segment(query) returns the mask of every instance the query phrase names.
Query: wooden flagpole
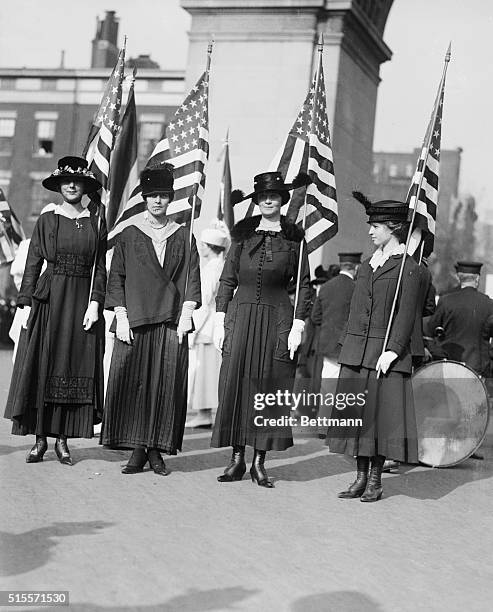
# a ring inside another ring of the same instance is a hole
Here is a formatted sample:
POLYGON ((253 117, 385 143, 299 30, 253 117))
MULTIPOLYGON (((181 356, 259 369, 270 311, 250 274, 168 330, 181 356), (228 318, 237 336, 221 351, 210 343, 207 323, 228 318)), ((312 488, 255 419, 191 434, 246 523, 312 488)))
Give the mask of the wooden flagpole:
MULTIPOLYGON (((425 141, 426 149, 426 153, 421 174, 418 185, 416 202, 414 206, 406 240, 404 252, 400 266, 396 289, 393 300, 388 324, 387 326, 382 353, 386 350, 395 313, 398 295, 401 287, 404 267, 412 232, 416 214, 417 204, 424 176, 424 170, 426 167, 432 135, 434 125, 442 92, 444 87, 447 69, 451 56, 451 45, 450 43, 445 56, 444 66, 433 113, 430 122, 425 141)), ((381 370, 377 370, 377 378, 380 378, 381 370)))

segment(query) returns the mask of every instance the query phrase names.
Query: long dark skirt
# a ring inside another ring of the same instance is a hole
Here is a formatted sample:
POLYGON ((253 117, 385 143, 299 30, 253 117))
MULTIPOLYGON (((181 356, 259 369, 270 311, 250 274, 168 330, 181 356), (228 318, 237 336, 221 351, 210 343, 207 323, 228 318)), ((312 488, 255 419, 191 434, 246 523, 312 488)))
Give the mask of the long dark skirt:
POLYGON ((63 435, 70 438, 80 437, 93 438, 93 426, 101 421, 103 402, 103 377, 102 364, 104 349, 104 323, 101 318, 88 333, 82 329, 82 320, 87 303, 78 299, 76 293, 73 304, 68 301, 73 292, 69 292, 58 305, 33 300, 33 306, 27 330, 21 331, 5 415, 13 421, 12 430, 13 435, 35 434, 56 437, 63 435), (56 310, 64 306, 72 309, 69 317, 58 317, 56 310), (50 376, 53 371, 59 376, 50 376))
POLYGON ((243 303, 238 305, 235 324, 232 329, 225 329, 223 356, 219 379, 219 404, 211 443, 213 447, 240 445, 247 445, 262 450, 284 450, 293 445, 291 426, 283 424, 255 424, 255 417, 282 419, 290 416, 289 406, 279 404, 259 410, 255 409, 255 393, 276 392, 279 387, 292 389, 295 372, 296 360, 290 360, 287 348, 287 336, 290 329, 291 321, 281 330, 277 324, 278 314, 276 308, 272 306, 243 303))
POLYGON ((174 454, 181 450, 186 416, 187 397, 188 345, 186 339, 179 345, 175 326, 168 326, 162 323, 139 327, 133 330, 134 338, 132 345, 116 340, 114 347, 110 369, 101 437, 101 444, 113 448, 134 448, 138 446, 156 448, 165 453, 174 454))
POLYGON ((376 371, 363 368, 356 368, 342 365, 337 387, 337 394, 361 394, 359 398, 364 398, 364 405, 348 407, 343 410, 332 409, 331 417, 340 419, 361 418, 362 426, 329 426, 326 443, 331 452, 347 454, 353 456, 369 456, 382 455, 391 459, 407 463, 418 463, 417 433, 411 382, 410 376, 397 372, 391 372, 377 381, 376 371))

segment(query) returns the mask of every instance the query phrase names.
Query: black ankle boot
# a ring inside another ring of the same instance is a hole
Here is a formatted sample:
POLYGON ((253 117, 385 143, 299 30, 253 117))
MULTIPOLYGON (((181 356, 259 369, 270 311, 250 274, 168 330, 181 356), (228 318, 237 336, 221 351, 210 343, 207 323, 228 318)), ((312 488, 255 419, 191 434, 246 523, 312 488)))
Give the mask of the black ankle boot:
POLYGON ((370 457, 361 456, 357 456, 357 472, 356 479, 346 490, 339 493, 337 497, 345 499, 360 497, 364 492, 367 484, 370 461, 370 457))
POLYGON ((55 444, 55 451, 59 460, 61 464, 72 466, 73 464, 70 453, 67 443, 67 440, 65 436, 57 438, 55 444))
POLYGON ((254 454, 252 466, 250 472, 252 482, 257 482, 258 486, 261 486, 267 488, 274 488, 274 484, 269 480, 264 466, 266 451, 254 449, 254 454))
POLYGON ((154 472, 155 473, 162 476, 167 476, 169 473, 166 468, 165 463, 163 459, 159 450, 154 448, 149 448, 147 454, 149 461, 151 467, 154 472))
POLYGON ((134 449, 130 458, 126 466, 122 470, 122 474, 134 474, 143 472, 143 468, 147 462, 148 458, 145 447, 139 446, 134 449))
POLYGON ((366 488, 360 499, 363 502, 374 502, 380 500, 382 496, 383 490, 381 483, 381 478, 385 457, 381 455, 376 456, 371 458, 371 463, 370 472, 366 488))
POLYGON ((217 477, 218 482, 229 482, 238 481, 242 479, 246 471, 245 456, 245 446, 234 445, 230 464, 225 469, 223 474, 217 477))
POLYGON ((36 437, 36 442, 29 452, 26 457, 26 463, 35 463, 43 461, 43 457, 48 447, 47 440, 46 436, 38 435, 36 437))

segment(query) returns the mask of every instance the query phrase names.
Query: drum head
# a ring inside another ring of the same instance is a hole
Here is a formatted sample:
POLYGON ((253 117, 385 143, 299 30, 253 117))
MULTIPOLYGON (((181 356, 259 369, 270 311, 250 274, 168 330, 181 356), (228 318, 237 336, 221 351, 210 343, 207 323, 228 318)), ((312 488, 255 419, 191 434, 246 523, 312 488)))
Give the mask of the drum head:
POLYGON ((419 459, 421 463, 434 467, 446 467, 455 465, 467 459, 480 445, 486 433, 489 415, 489 401, 484 383, 471 369, 464 364, 452 361, 436 361, 421 367, 413 374, 412 381, 417 427, 419 459))

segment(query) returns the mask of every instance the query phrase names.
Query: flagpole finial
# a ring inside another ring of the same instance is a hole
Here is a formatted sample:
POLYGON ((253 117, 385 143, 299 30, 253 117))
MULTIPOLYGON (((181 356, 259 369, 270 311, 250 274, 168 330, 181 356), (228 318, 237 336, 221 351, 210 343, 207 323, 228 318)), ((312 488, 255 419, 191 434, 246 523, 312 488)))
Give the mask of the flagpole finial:
POLYGON ((323 53, 324 41, 323 33, 321 32, 319 36, 318 43, 318 51, 319 53, 323 53))
POLYGON ((445 62, 448 63, 450 61, 451 57, 451 42, 450 42, 447 50, 445 58, 445 62))
POLYGON ((210 40, 208 44, 207 52, 210 56, 212 53, 214 42, 214 36, 212 35, 210 40))

